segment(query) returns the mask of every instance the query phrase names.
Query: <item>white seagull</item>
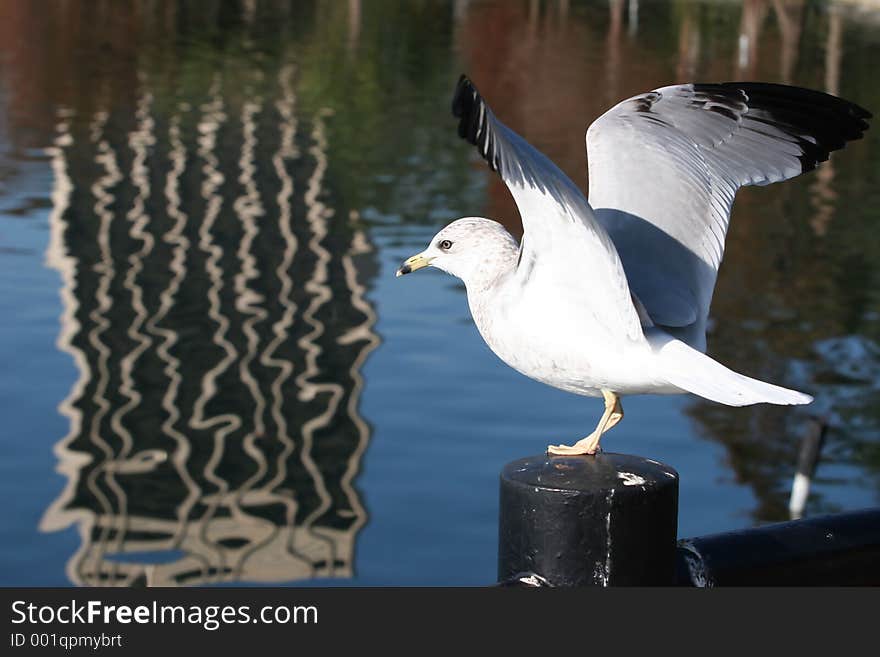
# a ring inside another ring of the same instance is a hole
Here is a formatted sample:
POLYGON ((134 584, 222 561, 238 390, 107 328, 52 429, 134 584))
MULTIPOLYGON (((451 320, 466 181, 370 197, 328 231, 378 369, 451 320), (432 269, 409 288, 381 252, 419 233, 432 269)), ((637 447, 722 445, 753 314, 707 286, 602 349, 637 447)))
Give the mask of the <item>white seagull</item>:
POLYGON ((691 393, 732 407, 763 403, 788 405, 810 403, 811 396, 736 373, 706 355, 706 325, 734 197, 739 187, 783 181, 813 168, 848 141, 862 137, 871 115, 859 106, 821 92, 777 84, 742 82, 673 85, 638 95, 616 105, 590 125, 586 135, 590 189, 590 199, 545 156, 498 120, 470 80, 462 75, 453 100, 453 114, 460 119, 459 135, 475 146, 508 187, 518 207, 525 232, 520 244, 496 221, 478 217, 458 218, 440 231, 425 250, 403 262, 397 276, 431 265, 463 279, 473 320, 490 348, 509 366, 538 381, 577 394, 604 398, 605 410, 593 433, 571 445, 550 445, 547 452, 555 455, 596 454, 601 436, 623 418, 621 395, 691 393))

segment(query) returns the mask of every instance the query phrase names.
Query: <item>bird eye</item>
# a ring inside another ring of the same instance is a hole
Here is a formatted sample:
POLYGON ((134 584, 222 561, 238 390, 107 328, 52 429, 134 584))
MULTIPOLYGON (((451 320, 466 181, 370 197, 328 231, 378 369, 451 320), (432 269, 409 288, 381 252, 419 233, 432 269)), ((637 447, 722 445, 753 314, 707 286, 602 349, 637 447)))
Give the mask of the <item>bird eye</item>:
POLYGON ((440 249, 445 251, 449 250, 452 246, 453 242, 447 239, 448 240, 442 240, 438 245, 440 249))

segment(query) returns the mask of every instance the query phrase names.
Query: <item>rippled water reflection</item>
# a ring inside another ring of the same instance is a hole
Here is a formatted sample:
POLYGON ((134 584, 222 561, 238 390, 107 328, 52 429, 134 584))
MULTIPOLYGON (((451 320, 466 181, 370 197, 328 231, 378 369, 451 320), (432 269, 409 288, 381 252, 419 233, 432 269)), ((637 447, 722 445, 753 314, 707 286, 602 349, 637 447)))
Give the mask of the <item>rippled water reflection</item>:
MULTIPOLYGON (((763 79, 826 89, 878 111, 880 88, 872 63, 880 54, 880 16, 845 3, 827 6, 793 0, 743 2, 301 2, 110 3, 66 2, 42 8, 23 0, 0 7, 0 276, 2 315, 0 398, 7 414, 0 479, 8 504, 2 525, 3 584, 189 585, 222 582, 402 584, 482 584, 494 578, 496 476, 504 462, 585 432, 598 411, 594 403, 525 380, 492 357, 470 322, 460 285, 436 273, 394 280, 394 267, 451 218, 475 213, 498 218, 518 233, 518 218, 506 190, 457 137, 448 106, 456 74, 467 70, 501 116, 578 180, 585 179, 583 132, 590 121, 626 95, 681 80, 763 79)), ((816 394, 814 407, 730 409, 693 398, 637 398, 627 403, 627 421, 608 436, 606 448, 665 459, 682 473, 681 534, 694 534, 785 518, 789 482, 809 413, 829 416, 832 430, 807 513, 877 504, 880 479, 880 346, 876 228, 880 203, 880 137, 873 131, 811 175, 773 188, 744 190, 738 197, 715 298, 709 352, 736 370, 816 394)))

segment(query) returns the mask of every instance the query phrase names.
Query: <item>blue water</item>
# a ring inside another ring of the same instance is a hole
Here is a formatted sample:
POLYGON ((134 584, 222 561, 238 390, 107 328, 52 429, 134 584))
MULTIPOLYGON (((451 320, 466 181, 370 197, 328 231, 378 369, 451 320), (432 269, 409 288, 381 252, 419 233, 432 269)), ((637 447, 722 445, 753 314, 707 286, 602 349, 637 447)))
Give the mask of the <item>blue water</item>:
MULTIPOLYGON (((0 466, 0 585, 163 584, 481 585, 495 580, 498 474, 506 462, 588 434, 601 411, 601 401, 573 396, 524 378, 494 357, 473 326, 460 282, 433 270, 398 279, 393 271, 453 217, 485 213, 518 230, 515 211, 503 188, 456 136, 447 103, 458 72, 468 70, 501 116, 582 181, 583 129, 593 117, 625 95, 683 79, 753 78, 828 89, 877 111, 880 88, 871 64, 880 53, 880 18, 806 3, 790 16, 803 32, 792 45, 771 2, 757 32, 736 3, 642 3, 637 22, 625 3, 537 3, 489 2, 399 6, 394 3, 307 3, 285 15, 260 2, 254 13, 211 9, 196 17, 179 10, 171 27, 131 20, 132 34, 103 32, 129 10, 74 3, 39 14, 28 2, 12 3, 2 24, 22 38, 0 40, 0 408, 4 409, 0 466), (159 453, 161 461, 141 467, 139 456, 159 453)), ((826 413, 831 425, 806 514, 874 506, 880 501, 880 313, 877 239, 880 140, 876 131, 803 180, 740 194, 713 307, 710 353, 735 369, 809 392, 818 399, 810 409, 725 408, 688 396, 626 398, 626 419, 602 440, 605 449, 663 460, 681 474, 679 535, 685 537, 786 519, 788 489, 810 413, 826 413)))

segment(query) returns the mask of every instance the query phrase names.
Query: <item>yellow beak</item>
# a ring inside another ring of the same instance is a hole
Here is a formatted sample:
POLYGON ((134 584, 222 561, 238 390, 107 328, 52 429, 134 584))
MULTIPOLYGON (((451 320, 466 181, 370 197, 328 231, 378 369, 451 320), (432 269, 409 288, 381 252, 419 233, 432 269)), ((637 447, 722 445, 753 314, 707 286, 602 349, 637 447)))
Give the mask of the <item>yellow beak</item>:
POLYGON ((421 254, 418 254, 407 259, 397 271, 396 274, 397 277, 410 273, 422 268, 427 267, 430 263, 430 259, 421 254))

